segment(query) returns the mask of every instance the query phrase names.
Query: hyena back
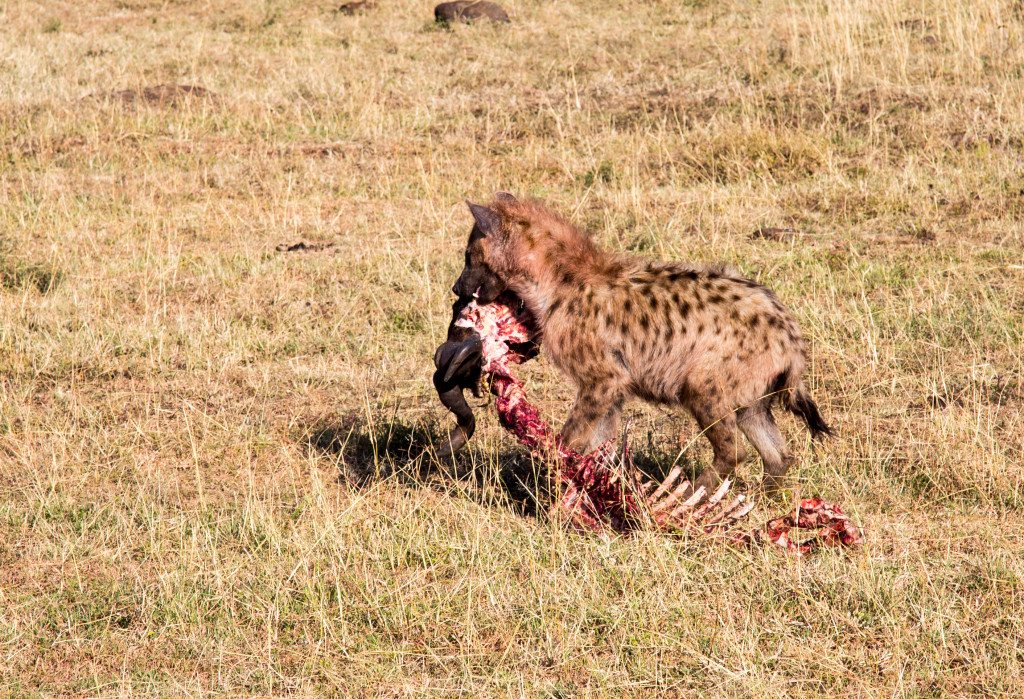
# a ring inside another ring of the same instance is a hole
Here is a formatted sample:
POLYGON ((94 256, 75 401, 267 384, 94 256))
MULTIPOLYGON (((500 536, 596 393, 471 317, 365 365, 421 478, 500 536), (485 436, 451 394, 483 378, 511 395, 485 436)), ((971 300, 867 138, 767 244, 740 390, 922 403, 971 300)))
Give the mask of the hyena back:
POLYGON ((654 262, 600 250, 587 235, 537 201, 521 201, 503 192, 488 206, 470 204, 475 224, 466 253, 466 266, 453 291, 462 296, 476 295, 486 303, 507 287, 520 296, 539 323, 545 351, 553 363, 575 383, 578 395, 560 435, 569 446, 586 452, 616 435, 622 406, 632 395, 662 405, 685 407, 694 417, 713 447, 714 463, 696 482, 710 489, 747 456, 737 431, 742 432, 764 461, 766 487, 777 490, 792 460, 770 410, 778 403, 804 420, 813 436, 831 433, 802 382, 806 347, 795 321, 770 290, 723 267, 695 268, 680 264, 654 262))

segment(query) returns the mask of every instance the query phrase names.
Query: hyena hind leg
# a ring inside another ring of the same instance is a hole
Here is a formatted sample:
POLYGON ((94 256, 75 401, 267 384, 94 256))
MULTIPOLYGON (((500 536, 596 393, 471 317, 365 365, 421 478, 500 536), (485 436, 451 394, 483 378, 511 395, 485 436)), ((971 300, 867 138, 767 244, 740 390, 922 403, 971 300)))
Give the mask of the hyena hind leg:
POLYGON ((740 429, 761 457, 764 467, 764 486, 766 491, 771 494, 777 493, 782 488, 785 476, 793 460, 786 447, 785 441, 774 419, 769 406, 762 403, 741 412, 738 423, 740 429))
POLYGON ((746 451, 739 433, 736 415, 732 410, 726 409, 723 414, 715 415, 715 412, 706 407, 690 405, 690 409, 703 433, 711 444, 714 455, 713 465, 704 470, 694 483, 694 490, 703 485, 710 495, 723 479, 732 475, 737 465, 746 459, 746 451))

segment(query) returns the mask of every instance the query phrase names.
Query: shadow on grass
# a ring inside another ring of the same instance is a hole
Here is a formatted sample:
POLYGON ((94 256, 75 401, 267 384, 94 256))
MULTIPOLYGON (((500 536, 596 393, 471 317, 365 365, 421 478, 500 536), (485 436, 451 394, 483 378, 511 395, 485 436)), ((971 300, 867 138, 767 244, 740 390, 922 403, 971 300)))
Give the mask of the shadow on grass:
POLYGON ((3 241, 0 239, 0 289, 16 291, 34 287, 40 294, 48 294, 61 284, 64 279, 64 273, 58 268, 45 264, 27 262, 14 258, 4 248, 3 241))
POLYGON ((446 442, 449 425, 434 422, 412 423, 394 419, 366 419, 354 417, 343 418, 311 425, 304 433, 304 440, 309 447, 336 461, 339 471, 339 480, 353 487, 365 487, 384 479, 392 479, 409 488, 431 487, 453 495, 458 491, 484 505, 506 507, 524 515, 534 515, 548 495, 546 468, 525 450, 511 442, 496 453, 484 453, 472 441, 451 459, 438 456, 438 449, 446 442))
POLYGON ((424 477, 430 474, 432 446, 437 437, 434 432, 423 426, 393 421, 375 421, 370 424, 350 416, 335 423, 331 422, 311 426, 307 433, 307 444, 324 454, 335 457, 338 461, 341 479, 359 486, 395 475, 402 476, 424 477))
MULTIPOLYGON (((335 461, 339 471, 339 481, 360 489, 385 479, 392 479, 408 488, 433 488, 454 496, 460 494, 486 506, 504 507, 525 516, 534 516, 544 511, 551 501, 555 486, 551 477, 554 470, 542 459, 536 458, 511 438, 503 439, 498 451, 483 450, 473 440, 450 460, 438 456, 438 448, 447 441, 448 422, 405 422, 393 415, 370 418, 347 416, 310 425, 303 433, 303 439, 310 448, 335 461)), ((647 477, 660 482, 675 463, 692 479, 698 469, 693 462, 653 444, 640 445, 633 441, 630 446, 634 465, 647 477)))

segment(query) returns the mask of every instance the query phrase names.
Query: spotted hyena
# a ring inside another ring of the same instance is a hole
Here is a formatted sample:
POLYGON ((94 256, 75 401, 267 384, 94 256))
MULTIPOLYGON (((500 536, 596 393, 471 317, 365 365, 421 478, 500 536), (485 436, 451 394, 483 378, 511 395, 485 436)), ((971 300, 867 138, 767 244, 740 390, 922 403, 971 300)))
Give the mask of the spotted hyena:
POLYGON ((475 223, 466 252, 465 267, 453 290, 463 298, 475 294, 486 303, 508 288, 523 300, 541 327, 544 350, 554 364, 574 382, 578 395, 560 435, 567 444, 585 452, 616 435, 623 403, 632 395, 662 405, 686 407, 712 444, 714 461, 696 483, 711 488, 746 457, 739 431, 743 433, 764 461, 766 487, 777 490, 792 460, 770 410, 778 403, 805 421, 813 437, 831 433, 802 382, 807 348, 794 319, 770 290, 727 269, 658 262, 604 251, 585 233, 538 202, 500 193, 489 206, 469 204, 475 223))

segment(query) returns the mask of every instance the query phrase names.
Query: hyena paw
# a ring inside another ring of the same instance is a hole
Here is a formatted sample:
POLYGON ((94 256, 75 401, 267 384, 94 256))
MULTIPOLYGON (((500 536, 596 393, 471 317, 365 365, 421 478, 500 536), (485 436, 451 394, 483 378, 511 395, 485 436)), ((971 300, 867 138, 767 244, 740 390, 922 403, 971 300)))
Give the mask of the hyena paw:
POLYGON ((781 499, 785 494, 786 484, 786 480, 784 476, 774 476, 766 474, 761 483, 761 487, 766 498, 775 499, 781 499))

